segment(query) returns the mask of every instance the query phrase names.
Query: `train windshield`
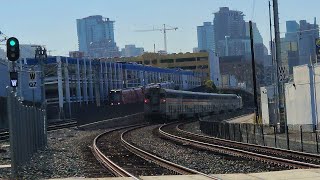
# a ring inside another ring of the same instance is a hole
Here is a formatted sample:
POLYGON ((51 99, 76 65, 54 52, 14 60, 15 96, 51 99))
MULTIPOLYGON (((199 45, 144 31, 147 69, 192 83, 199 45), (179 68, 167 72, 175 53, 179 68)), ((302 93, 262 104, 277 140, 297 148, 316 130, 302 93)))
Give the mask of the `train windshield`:
POLYGON ((113 102, 117 102, 121 101, 121 96, 120 91, 111 91, 110 98, 111 101, 113 102))

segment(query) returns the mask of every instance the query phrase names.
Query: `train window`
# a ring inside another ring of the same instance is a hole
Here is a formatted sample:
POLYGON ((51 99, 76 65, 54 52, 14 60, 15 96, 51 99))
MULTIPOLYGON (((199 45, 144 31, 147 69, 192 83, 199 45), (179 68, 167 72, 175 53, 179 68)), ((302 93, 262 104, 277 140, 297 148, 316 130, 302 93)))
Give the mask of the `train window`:
POLYGON ((167 94, 167 98, 177 98, 177 95, 175 94, 167 94))
POLYGON ((184 95, 183 98, 186 99, 193 99, 194 98, 193 95, 187 94, 188 95, 184 95))
POLYGON ((164 93, 160 93, 160 98, 165 98, 166 97, 164 93))

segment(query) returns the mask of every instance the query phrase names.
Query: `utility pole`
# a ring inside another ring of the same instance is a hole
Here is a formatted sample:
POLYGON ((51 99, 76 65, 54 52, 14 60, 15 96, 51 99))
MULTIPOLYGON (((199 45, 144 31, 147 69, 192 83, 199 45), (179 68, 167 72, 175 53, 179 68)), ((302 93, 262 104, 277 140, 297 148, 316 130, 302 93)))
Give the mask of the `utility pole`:
MULTIPOLYGON (((285 110, 285 105, 284 86, 283 79, 281 83, 280 81, 279 83, 280 77, 279 67, 282 67, 283 66, 281 58, 281 47, 280 36, 279 19, 278 4, 278 0, 273 0, 274 21, 274 22, 275 37, 276 59, 276 72, 277 74, 276 83, 278 87, 278 95, 279 109, 278 113, 279 121, 281 121, 277 123, 287 124, 285 110)), ((285 69, 285 71, 284 74, 286 71, 285 69)))
POLYGON ((255 119, 255 123, 258 124, 258 119, 259 115, 258 108, 257 97, 257 93, 256 76, 255 59, 254 50, 253 33, 252 21, 249 21, 250 37, 251 51, 252 67, 253 86, 254 94, 254 107, 255 119))

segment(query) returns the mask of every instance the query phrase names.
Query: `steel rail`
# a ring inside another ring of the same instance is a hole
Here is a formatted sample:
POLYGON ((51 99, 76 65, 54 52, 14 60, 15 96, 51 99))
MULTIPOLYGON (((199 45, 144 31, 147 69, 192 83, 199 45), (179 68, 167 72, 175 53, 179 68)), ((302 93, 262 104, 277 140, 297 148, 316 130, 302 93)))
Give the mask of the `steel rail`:
MULTIPOLYGON (((60 123, 62 124, 49 125, 48 128, 48 132, 62 129, 66 128, 75 127, 77 126, 77 122, 75 120, 74 122, 60 123)), ((9 139, 10 135, 8 131, 2 131, 4 132, 0 132, 0 141, 3 141, 9 139)))
POLYGON ((124 136, 128 133, 137 129, 142 128, 140 127, 135 127, 125 131, 121 134, 121 140, 122 142, 128 150, 139 156, 144 159, 149 160, 163 167, 176 172, 183 175, 197 174, 200 175, 207 177, 211 179, 220 179, 198 171, 186 167, 169 161, 159 157, 155 155, 141 149, 137 147, 125 140, 124 136))
POLYGON ((122 127, 110 130, 100 134, 94 138, 92 148, 92 152, 97 160, 105 167, 111 171, 115 176, 124 177, 130 177, 134 179, 139 180, 139 178, 133 175, 124 169, 119 166, 110 159, 104 155, 98 147, 97 145, 97 141, 103 136, 109 133, 130 127, 133 127, 131 126, 125 126, 127 127, 122 127))
POLYGON ((279 165, 283 165, 295 168, 320 168, 320 165, 296 161, 287 159, 270 156, 252 152, 234 148, 218 145, 202 142, 174 135, 166 132, 161 129, 166 126, 171 125, 172 123, 170 124, 166 124, 159 127, 159 133, 165 137, 174 141, 186 144, 195 147, 207 150, 221 153, 239 157, 244 157, 246 158, 264 162, 267 162, 279 165))
POLYGON ((180 128, 185 123, 181 123, 176 126, 177 131, 193 136, 209 139, 215 142, 220 143, 224 143, 230 146, 242 148, 249 149, 256 152, 263 152, 270 153, 278 155, 278 154, 282 154, 286 156, 292 156, 292 157, 304 160, 309 160, 313 161, 318 160, 320 163, 320 155, 316 154, 309 153, 291 150, 284 149, 266 146, 259 145, 242 142, 235 141, 224 139, 219 138, 205 135, 194 133, 187 131, 184 130, 180 128))

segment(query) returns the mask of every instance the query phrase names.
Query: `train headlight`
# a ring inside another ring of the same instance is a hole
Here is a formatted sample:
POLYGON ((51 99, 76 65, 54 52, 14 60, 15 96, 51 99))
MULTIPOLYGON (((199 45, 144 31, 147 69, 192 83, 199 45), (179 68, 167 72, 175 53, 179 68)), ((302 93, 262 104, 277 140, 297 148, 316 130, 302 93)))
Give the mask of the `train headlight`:
POLYGON ((113 103, 110 104, 113 105, 113 103))
POLYGON ((119 105, 120 105, 120 102, 116 103, 119 105))

